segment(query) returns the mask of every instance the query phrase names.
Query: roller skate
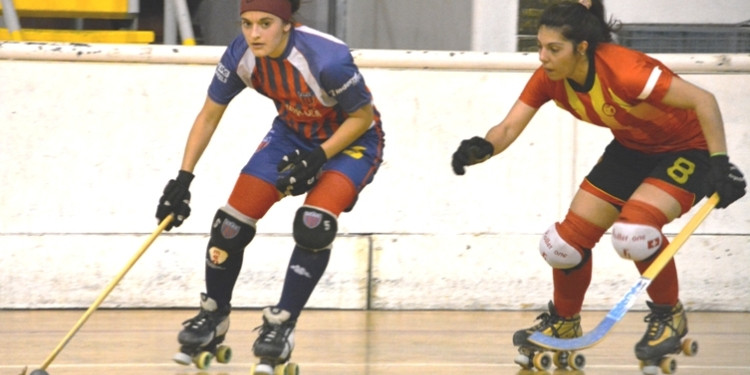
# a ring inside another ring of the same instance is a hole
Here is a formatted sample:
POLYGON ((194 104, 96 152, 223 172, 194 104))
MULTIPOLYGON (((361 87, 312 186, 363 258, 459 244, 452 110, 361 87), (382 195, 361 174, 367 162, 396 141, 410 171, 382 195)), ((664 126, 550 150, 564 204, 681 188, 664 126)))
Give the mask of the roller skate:
POLYGON ((294 346, 294 333, 296 322, 289 319, 291 315, 288 311, 275 307, 266 307, 263 311, 263 325, 255 329, 260 330, 259 335, 253 345, 253 351, 255 356, 259 358, 259 363, 253 365, 251 369, 251 375, 299 375, 299 370, 297 364, 289 362, 294 346))
POLYGON ((558 315, 553 303, 550 301, 548 305, 549 312, 545 312, 538 316, 539 323, 527 329, 523 329, 515 332, 513 338, 513 344, 518 347, 519 354, 515 358, 514 362, 526 370, 535 369, 542 371, 546 371, 554 364, 557 369, 582 370, 585 366, 585 357, 581 354, 574 351, 558 351, 545 349, 528 341, 528 337, 534 332, 539 331, 546 335, 561 338, 573 338, 582 336, 581 319, 578 314, 569 319, 564 319, 558 315))
POLYGON ((230 305, 219 307, 215 301, 202 292, 199 314, 183 323, 183 330, 177 335, 180 346, 179 352, 172 357, 175 362, 182 365, 189 365, 193 363, 200 369, 205 369, 209 367, 214 356, 219 363, 228 363, 231 359, 231 350, 229 346, 221 345, 229 328, 229 321, 230 305))
POLYGON ((682 304, 678 302, 674 307, 667 305, 661 305, 646 301, 651 311, 643 320, 648 324, 647 329, 643 337, 635 346, 635 353, 640 362, 640 368, 645 375, 657 375, 660 369, 664 374, 671 374, 675 372, 677 367, 676 360, 668 355, 683 353, 687 356, 694 356, 698 350, 698 343, 690 339, 684 339, 688 331, 686 315, 682 304))

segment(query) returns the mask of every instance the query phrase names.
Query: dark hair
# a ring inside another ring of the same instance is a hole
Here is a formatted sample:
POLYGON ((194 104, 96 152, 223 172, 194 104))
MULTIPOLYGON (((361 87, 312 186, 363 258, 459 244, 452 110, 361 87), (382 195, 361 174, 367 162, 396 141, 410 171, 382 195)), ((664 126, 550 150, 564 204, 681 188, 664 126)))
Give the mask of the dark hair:
POLYGON ((291 12, 292 14, 296 13, 299 9, 301 4, 301 0, 289 0, 291 4, 291 12))
POLYGON ((604 6, 601 0, 591 0, 591 7, 587 8, 583 5, 577 2, 564 2, 553 5, 545 9, 539 20, 538 28, 544 26, 559 29, 563 36, 577 45, 583 41, 587 41, 589 45, 587 53, 591 56, 594 52, 599 43, 614 41, 611 34, 619 28, 619 22, 611 19, 609 21, 605 20, 604 6))

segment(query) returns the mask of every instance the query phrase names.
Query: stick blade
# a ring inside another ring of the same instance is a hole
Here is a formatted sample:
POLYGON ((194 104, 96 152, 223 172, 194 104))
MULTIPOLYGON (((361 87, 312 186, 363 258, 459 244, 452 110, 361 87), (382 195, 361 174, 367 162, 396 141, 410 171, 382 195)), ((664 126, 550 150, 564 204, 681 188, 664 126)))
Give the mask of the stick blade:
POLYGON ((604 320, 599 323, 594 329, 579 337, 575 338, 558 338, 545 335, 540 332, 535 332, 527 338, 532 343, 544 348, 554 350, 562 350, 569 351, 585 349, 594 345, 601 341, 611 329, 617 321, 608 316, 604 320))

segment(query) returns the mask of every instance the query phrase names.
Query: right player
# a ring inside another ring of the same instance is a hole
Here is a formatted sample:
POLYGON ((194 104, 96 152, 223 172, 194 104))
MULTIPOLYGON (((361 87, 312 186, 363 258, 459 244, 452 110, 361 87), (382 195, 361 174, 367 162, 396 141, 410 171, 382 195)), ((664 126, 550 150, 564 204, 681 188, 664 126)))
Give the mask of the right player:
MULTIPOLYGON (((549 6, 540 17, 537 35, 540 65, 503 121, 490 129, 484 137, 474 137, 461 142, 452 159, 453 170, 458 175, 464 175, 466 166, 482 162, 503 151, 514 142, 541 106, 551 100, 580 120, 611 129, 614 138, 605 149, 599 161, 583 180, 564 219, 549 227, 540 241, 539 252, 551 267, 554 288, 548 312, 539 316, 540 324, 514 333, 513 343, 521 349, 534 347, 527 339, 534 330, 557 337, 568 338, 582 335, 580 313, 592 273, 592 249, 608 228, 612 229, 612 245, 621 257, 633 261, 639 272, 644 272, 669 241, 662 232, 664 225, 686 213, 702 198, 715 192, 720 196, 717 208, 725 208, 745 194, 746 183, 742 174, 729 160, 722 117, 717 102, 712 94, 682 79, 662 63, 642 53, 613 44, 611 34, 615 23, 604 19, 604 7, 600 0, 565 2, 549 6)), ((680 301, 676 266, 673 259, 653 281, 647 291, 650 297, 646 331, 634 348, 637 359, 647 362, 679 350, 680 342, 687 332, 687 321, 684 308, 680 301)))
POLYGON ((294 332, 297 320, 328 264, 337 229, 339 215, 352 209, 362 189, 371 182, 382 161, 384 138, 380 116, 373 104, 372 96, 346 45, 334 37, 295 23, 292 16, 299 8, 300 0, 240 0, 241 34, 227 48, 220 60, 203 106, 192 125, 178 175, 166 185, 155 216, 161 221, 170 214, 175 214, 174 226, 178 226, 190 215, 189 188, 195 167, 219 123, 228 104, 247 86, 272 100, 279 112, 269 131, 240 173, 226 205, 218 209, 213 219, 204 260, 206 292, 201 294, 200 313, 186 321, 178 337, 182 350, 173 358, 179 363, 187 365, 192 361, 204 369, 211 362, 207 353, 216 354, 219 361, 228 361, 230 354, 221 344, 229 328, 232 294, 242 266, 245 248, 254 239, 257 224, 274 204, 288 195, 306 195, 304 203, 296 212, 292 221, 294 245, 280 298, 276 304, 263 309, 259 335, 253 345, 253 352, 261 361, 253 370, 255 374, 271 374, 281 365, 286 373, 296 373, 294 369, 287 371, 294 344, 294 332))

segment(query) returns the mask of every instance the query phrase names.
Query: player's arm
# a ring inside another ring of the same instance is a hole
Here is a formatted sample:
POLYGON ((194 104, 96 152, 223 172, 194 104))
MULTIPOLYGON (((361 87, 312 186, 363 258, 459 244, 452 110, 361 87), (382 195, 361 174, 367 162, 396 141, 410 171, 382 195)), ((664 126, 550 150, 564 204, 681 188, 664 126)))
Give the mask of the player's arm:
POLYGON ((726 140, 722 116, 717 102, 713 94, 680 78, 681 77, 674 76, 668 90, 662 101, 665 104, 674 107, 694 110, 698 117, 699 122, 708 145, 709 152, 712 154, 727 152, 726 140))
POLYGON ((503 151, 512 144, 526 127, 536 113, 538 109, 525 104, 522 100, 517 100, 503 121, 489 129, 484 138, 493 145, 493 156, 503 151))
POLYGON ((743 175, 735 165, 730 163, 727 151, 726 139, 723 122, 719 107, 714 95, 678 77, 674 77, 666 94, 662 100, 665 104, 676 107, 695 110, 711 156, 709 160, 711 168, 707 181, 712 190, 718 193, 720 200, 716 207, 725 208, 746 194, 746 182, 743 175))
POLYGON ((483 138, 477 136, 462 141, 457 150, 453 155, 451 164, 454 171, 457 175, 462 175, 466 172, 464 167, 483 162, 493 156, 503 151, 512 144, 524 129, 536 113, 537 109, 526 104, 522 100, 517 100, 503 121, 491 128, 483 138))
POLYGON ((184 152, 181 169, 192 173, 198 161, 207 147, 228 105, 223 105, 216 102, 207 96, 203 106, 195 119, 188 137, 184 152))
POLYGON ((326 155, 327 159, 329 159, 343 150, 360 137, 368 130, 373 121, 374 115, 373 109, 371 104, 366 104, 355 111, 348 114, 349 116, 334 133, 331 137, 322 143, 321 146, 326 155))

